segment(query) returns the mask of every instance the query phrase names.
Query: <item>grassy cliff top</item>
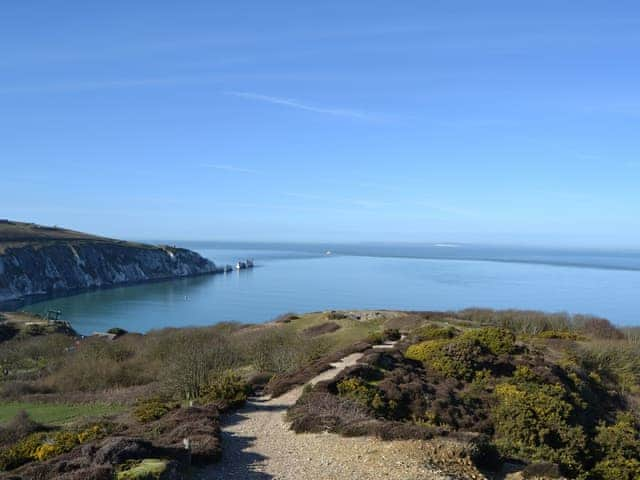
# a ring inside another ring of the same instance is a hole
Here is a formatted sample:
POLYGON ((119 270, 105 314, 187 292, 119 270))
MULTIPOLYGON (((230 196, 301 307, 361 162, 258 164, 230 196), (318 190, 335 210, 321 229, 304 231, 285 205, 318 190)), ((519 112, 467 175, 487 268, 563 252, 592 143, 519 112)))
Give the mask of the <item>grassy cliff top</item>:
POLYGON ((0 254, 8 247, 39 246, 46 244, 57 243, 97 242, 118 244, 139 247, 151 247, 148 245, 140 244, 113 239, 62 228, 55 226, 44 226, 32 223, 26 223, 2 219, 0 219, 0 254))

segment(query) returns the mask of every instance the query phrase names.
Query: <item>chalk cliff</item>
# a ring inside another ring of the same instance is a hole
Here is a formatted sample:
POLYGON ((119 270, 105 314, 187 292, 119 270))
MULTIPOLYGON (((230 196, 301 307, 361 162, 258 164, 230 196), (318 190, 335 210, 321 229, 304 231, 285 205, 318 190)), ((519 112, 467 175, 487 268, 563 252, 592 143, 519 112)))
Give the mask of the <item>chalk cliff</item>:
POLYGON ((18 300, 31 296, 65 294, 86 289, 214 273, 217 271, 215 264, 190 250, 173 247, 139 244, 90 236, 60 229, 49 229, 51 233, 46 232, 47 228, 14 222, 0 221, 0 303, 18 300), (30 236, 27 227, 32 229, 38 236, 30 236), (20 229, 22 236, 18 235, 12 225, 20 229))

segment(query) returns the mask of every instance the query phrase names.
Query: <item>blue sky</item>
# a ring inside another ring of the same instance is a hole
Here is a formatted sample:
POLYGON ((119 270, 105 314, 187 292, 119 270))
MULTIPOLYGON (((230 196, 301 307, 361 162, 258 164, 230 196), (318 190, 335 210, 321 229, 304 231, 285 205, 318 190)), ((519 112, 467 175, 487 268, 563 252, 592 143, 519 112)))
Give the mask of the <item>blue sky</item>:
POLYGON ((464 242, 637 247, 640 243, 640 4, 636 1, 354 1, 193 2, 103 1, 3 1, 0 13, 0 217, 57 225, 126 238, 336 241, 464 242))

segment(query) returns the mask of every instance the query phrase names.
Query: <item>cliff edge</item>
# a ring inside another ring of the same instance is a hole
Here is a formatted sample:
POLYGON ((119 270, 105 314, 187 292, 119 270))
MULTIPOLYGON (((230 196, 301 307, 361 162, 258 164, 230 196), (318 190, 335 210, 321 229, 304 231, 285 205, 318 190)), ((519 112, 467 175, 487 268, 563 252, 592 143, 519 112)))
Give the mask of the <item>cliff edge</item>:
POLYGON ((32 296, 54 296, 87 289, 214 273, 218 271, 214 263, 189 250, 175 247, 141 244, 100 237, 55 227, 46 227, 33 224, 0 220, 0 304, 19 301, 32 296))

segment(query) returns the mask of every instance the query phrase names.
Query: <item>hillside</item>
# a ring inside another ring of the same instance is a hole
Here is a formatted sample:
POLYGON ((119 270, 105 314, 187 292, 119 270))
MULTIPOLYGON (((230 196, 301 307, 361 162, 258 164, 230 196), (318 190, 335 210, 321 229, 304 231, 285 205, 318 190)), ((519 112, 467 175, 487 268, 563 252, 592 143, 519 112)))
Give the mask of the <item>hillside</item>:
POLYGON ((173 247, 148 245, 117 240, 54 227, 48 227, 32 224, 0 220, 0 304, 19 301, 31 296, 54 296, 87 289, 213 273, 218 270, 212 262, 189 250, 173 247))
POLYGON ((0 219, 0 255, 7 249, 28 246, 41 246, 45 245, 84 242, 94 242, 135 246, 145 246, 142 244, 128 242, 85 233, 54 226, 44 226, 32 223, 27 223, 8 220, 4 219, 0 219))
POLYGON ((576 315, 470 309, 456 312, 334 311, 284 315, 275 321, 259 325, 228 323, 208 327, 155 330, 144 335, 122 332, 115 340, 99 337, 80 339, 68 334, 17 335, 2 344, 0 359, 0 478, 139 478, 133 472, 155 467, 176 479, 343 479, 395 478, 520 480, 527 478, 573 478, 583 480, 632 480, 640 478, 640 443, 638 409, 640 402, 640 346, 636 329, 618 329, 604 319, 576 315), (183 438, 190 438, 191 456, 184 456, 183 438))

